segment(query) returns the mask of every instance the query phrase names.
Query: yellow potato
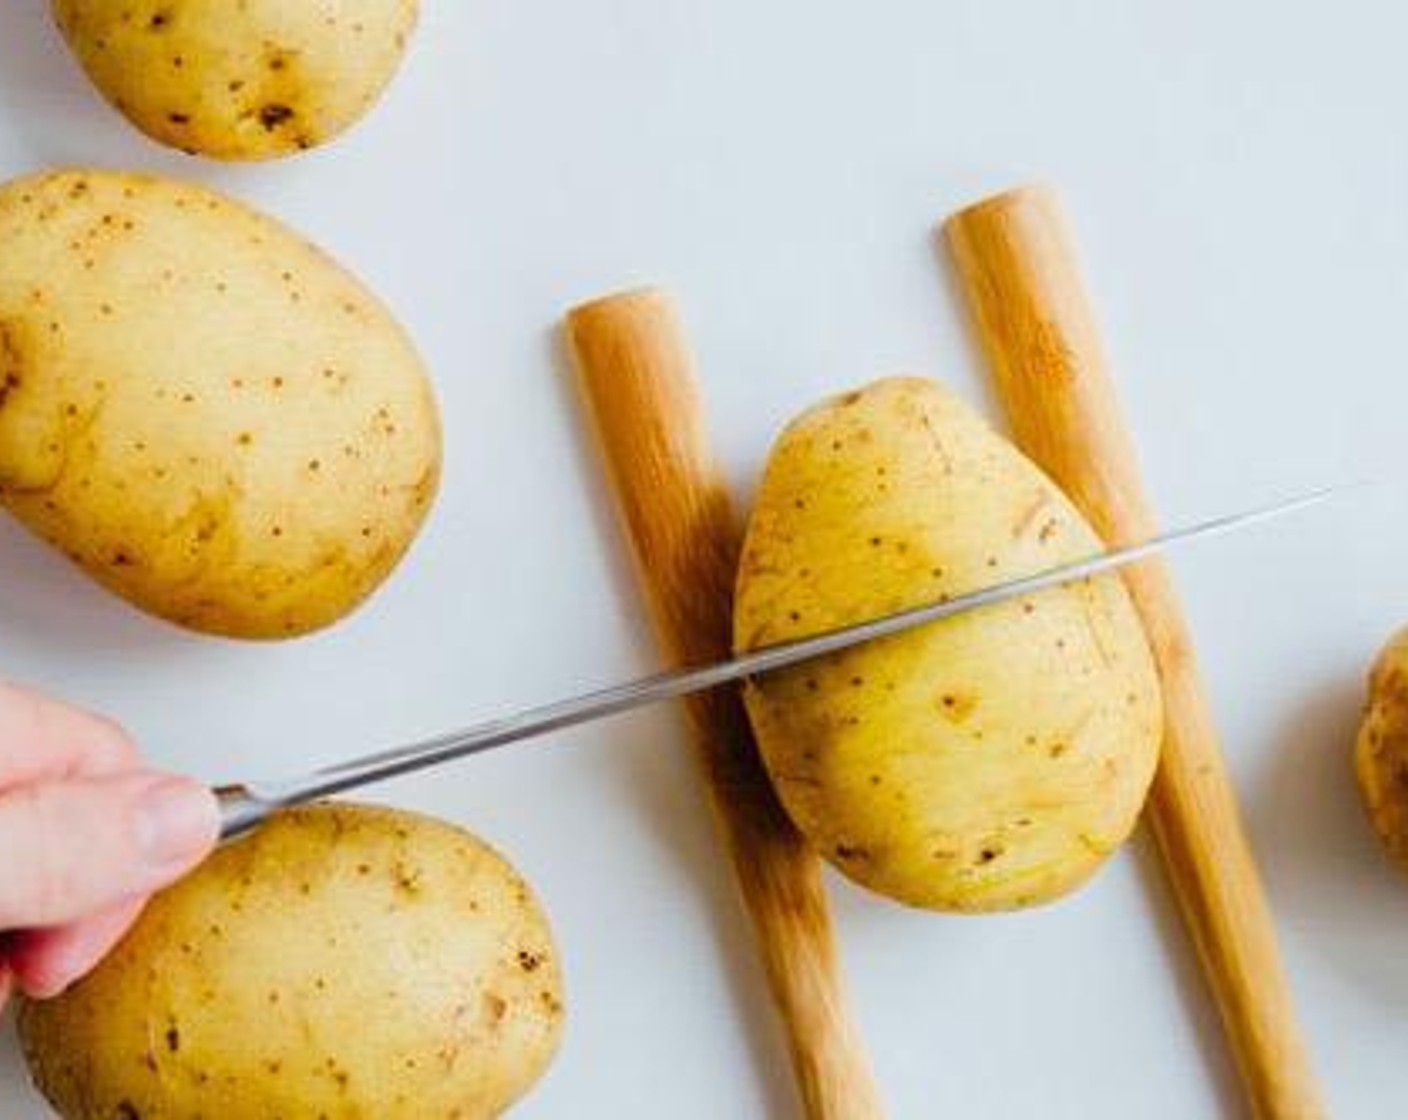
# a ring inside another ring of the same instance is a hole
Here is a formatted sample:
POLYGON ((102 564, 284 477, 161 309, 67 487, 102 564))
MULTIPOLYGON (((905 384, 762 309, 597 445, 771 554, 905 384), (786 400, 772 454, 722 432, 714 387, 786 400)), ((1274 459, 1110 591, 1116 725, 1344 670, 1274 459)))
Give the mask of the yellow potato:
POLYGON ((269 1120, 274 1117, 485 1120, 498 1115, 537 1082, 556 1051, 563 1022, 562 987, 555 948, 544 916, 521 877, 491 848, 457 828, 414 814, 346 805, 290 811, 254 835, 218 851, 201 869, 151 902, 133 931, 98 970, 54 1002, 25 1004, 20 1017, 21 1038, 35 1082, 65 1120, 206 1117, 221 1120, 269 1120))
POLYGON ((69 170, 19 180, 0 188, 0 502, 32 530, 58 545, 103 584, 150 612, 198 630, 251 638, 289 637, 332 623, 361 602, 392 570, 418 531, 437 488, 440 465, 440 425, 432 392, 411 342, 375 297, 322 253, 270 219, 200 187, 133 174, 69 170))
POLYGON ((1408 629, 1394 637, 1381 653, 1371 673, 1368 703, 1356 746, 1355 765, 1360 789, 1373 826, 1390 858, 1403 869, 1408 870, 1408 629))
MULTIPOLYGON (((1133 829, 1154 770, 1161 729, 1161 700, 1152 657, 1132 606, 1118 578, 1103 578, 1030 596, 760 679, 746 689, 747 704, 765 761, 787 810, 817 849, 853 880, 904 903, 941 910, 982 911, 1026 906, 1051 899, 1084 882, 1133 829)), ((925 381, 893 378, 825 403, 791 424, 773 450, 749 526, 738 578, 735 639, 740 651, 791 639, 1020 576, 1096 552, 1101 542, 1047 477, 948 393, 925 381)))
POLYGON ((53 0, 54 19, 97 88, 142 131, 156 140, 189 153, 231 160, 257 160, 285 155, 321 144, 344 131, 372 107, 396 72, 418 17, 417 0, 323 0, 315 3, 266 0, 53 0))

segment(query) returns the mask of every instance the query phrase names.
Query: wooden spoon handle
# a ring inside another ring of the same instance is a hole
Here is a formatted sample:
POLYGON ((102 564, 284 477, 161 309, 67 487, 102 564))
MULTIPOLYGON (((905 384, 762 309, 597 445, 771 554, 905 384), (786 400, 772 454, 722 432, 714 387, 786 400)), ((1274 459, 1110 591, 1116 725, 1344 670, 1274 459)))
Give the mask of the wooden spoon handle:
MULTIPOLYGON (((1126 571, 1125 580, 1140 611, 1162 676, 1166 710, 1166 728, 1161 764, 1151 793, 1150 819, 1179 902, 1225 1024, 1255 1115, 1266 1120, 1307 1120, 1324 1115, 1279 959, 1274 927, 1198 675, 1191 638, 1165 567, 1154 562, 1126 571)), ((948 220, 947 236, 996 385, 1018 444, 1057 481, 1111 546, 1152 536, 1156 522, 1142 488, 1133 444, 1123 422, 1067 227, 1050 191, 1025 187, 984 201, 948 220)))
MULTIPOLYGON (((569 340, 629 538, 662 653, 673 667, 712 661, 731 654, 731 611, 740 535, 727 485, 709 447, 700 396, 684 336, 670 301, 658 291, 641 291, 607 298, 573 310, 566 321, 569 340)), ((870 1120, 884 1115, 865 1054, 848 1014, 818 859, 808 850, 776 798, 758 754, 738 691, 728 687, 687 700, 685 706, 704 772, 717 825, 753 922, 771 991, 785 1029, 806 1115, 817 1120, 870 1120)))

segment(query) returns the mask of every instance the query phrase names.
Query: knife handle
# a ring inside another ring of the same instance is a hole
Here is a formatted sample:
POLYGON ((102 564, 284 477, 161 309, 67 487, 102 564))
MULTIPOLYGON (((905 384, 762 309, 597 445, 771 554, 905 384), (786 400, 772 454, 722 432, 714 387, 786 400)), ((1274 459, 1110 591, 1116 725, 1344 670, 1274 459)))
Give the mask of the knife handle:
POLYGON ((255 795, 246 785, 228 785, 219 787, 213 791, 217 800, 221 825, 220 836, 222 842, 235 839, 252 831, 265 821, 277 807, 255 795))
MULTIPOLYGON (((732 596, 741 534, 727 485, 709 447, 702 405, 687 344, 672 303, 657 290, 617 295, 576 309, 567 320, 568 338, 636 561, 637 573, 664 657, 672 667, 711 663, 731 656, 732 596)), ((737 688, 721 688, 684 703, 719 831, 752 920, 771 993, 784 1027, 806 1116, 812 1120, 878 1120, 883 1113, 859 1034, 849 1017, 818 857, 809 850, 779 804, 760 760, 737 688)))

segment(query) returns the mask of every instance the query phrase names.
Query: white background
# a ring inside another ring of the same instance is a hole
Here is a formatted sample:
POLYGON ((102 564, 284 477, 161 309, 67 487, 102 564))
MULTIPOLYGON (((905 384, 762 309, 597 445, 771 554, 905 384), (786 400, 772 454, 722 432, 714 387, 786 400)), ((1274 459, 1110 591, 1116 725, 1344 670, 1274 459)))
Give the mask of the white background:
MULTIPOLYGON (((1309 484, 1400 471, 1408 401, 1403 341, 1408 305, 1407 9, 1399 2, 850 0, 429 0, 409 62, 380 110, 334 148, 278 165, 225 169, 156 149, 101 103, 63 50, 40 0, 0 4, 0 174, 80 161, 165 170, 225 186, 315 236, 381 293, 415 334, 439 381, 448 432, 448 474, 435 518, 405 567, 370 607, 330 634, 278 647, 246 646, 182 635, 114 601, 8 523, 0 524, 0 669, 115 713, 161 762, 213 777, 283 773, 649 669, 653 658, 558 349, 557 322, 571 304, 622 286, 658 281, 679 294, 697 346, 718 447, 745 490, 782 421, 818 397, 887 371, 939 375, 984 404, 981 374, 931 235, 938 218, 985 193, 1036 177, 1059 185, 1071 210, 1152 488, 1169 523, 1251 504, 1309 484)), ((672 712, 658 710, 385 788, 382 797, 462 821, 507 850, 546 898, 567 960, 572 1025, 558 1063, 516 1116, 539 1119, 785 1117, 796 1109, 772 1015, 672 712)), ((1357 806, 1348 760, 1366 661, 1408 611, 1408 517, 1392 487, 1325 512, 1184 554, 1177 566, 1308 1033, 1336 1116, 1371 1120, 1401 1113, 1408 1090, 1408 884, 1381 860, 1357 806)), ((1032 914, 980 919, 912 914, 835 882, 834 898, 854 1003, 894 1117, 1190 1118, 1240 1114, 1238 1094, 1157 864, 1141 839, 1080 896, 1032 914)), ((41 1117, 10 1041, 0 1039, 0 1117, 41 1117)))

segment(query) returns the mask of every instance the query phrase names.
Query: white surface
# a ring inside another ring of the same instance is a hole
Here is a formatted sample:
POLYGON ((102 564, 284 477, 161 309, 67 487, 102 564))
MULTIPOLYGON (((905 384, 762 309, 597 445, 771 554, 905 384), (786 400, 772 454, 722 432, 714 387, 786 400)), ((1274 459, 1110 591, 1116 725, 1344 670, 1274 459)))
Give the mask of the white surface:
MULTIPOLYGON (((405 568, 367 610, 331 634, 281 647, 247 647, 181 635, 112 601, 7 523, 0 526, 0 667, 117 714, 161 761, 213 776, 295 769, 650 668, 651 652, 556 350, 555 323, 572 302, 648 280, 678 292, 696 339, 718 444, 742 486, 752 480, 779 423, 815 398, 885 371, 939 374, 979 401, 983 383, 930 237, 937 218, 984 193, 1035 176, 1060 184, 1071 209, 1152 486, 1170 523, 1243 505, 1312 483, 1400 470, 1408 401, 1401 328, 1408 289, 1408 71, 1401 62, 1408 12, 1399 2, 1219 2, 716 0, 430 0, 410 61, 379 112, 335 148, 280 165, 225 170, 155 149, 98 101, 56 40, 40 0, 0 4, 0 174, 77 161, 171 170, 230 188, 315 236, 377 288, 415 333, 438 378, 449 433, 449 471, 436 518, 405 568)), ((559 1062, 516 1115, 528 1119, 790 1116, 796 1105, 762 984, 671 713, 653 712, 381 790, 386 799, 461 820, 507 849, 546 897, 567 959, 572 1026, 559 1062)), ((1408 518, 1392 492, 1184 556, 1179 572, 1316 1059, 1337 1116, 1373 1120, 1401 1112, 1408 1089, 1408 885, 1385 868, 1359 816, 1347 764, 1363 666, 1390 627, 1408 618, 1408 518)), ((1138 845, 1075 899, 1025 916, 965 920, 908 913, 837 883, 834 898, 854 1000, 894 1117, 1170 1118, 1237 1115, 1238 1097, 1156 864, 1138 845)), ((0 1047, 0 1119, 42 1116, 8 1041, 0 1047)))

